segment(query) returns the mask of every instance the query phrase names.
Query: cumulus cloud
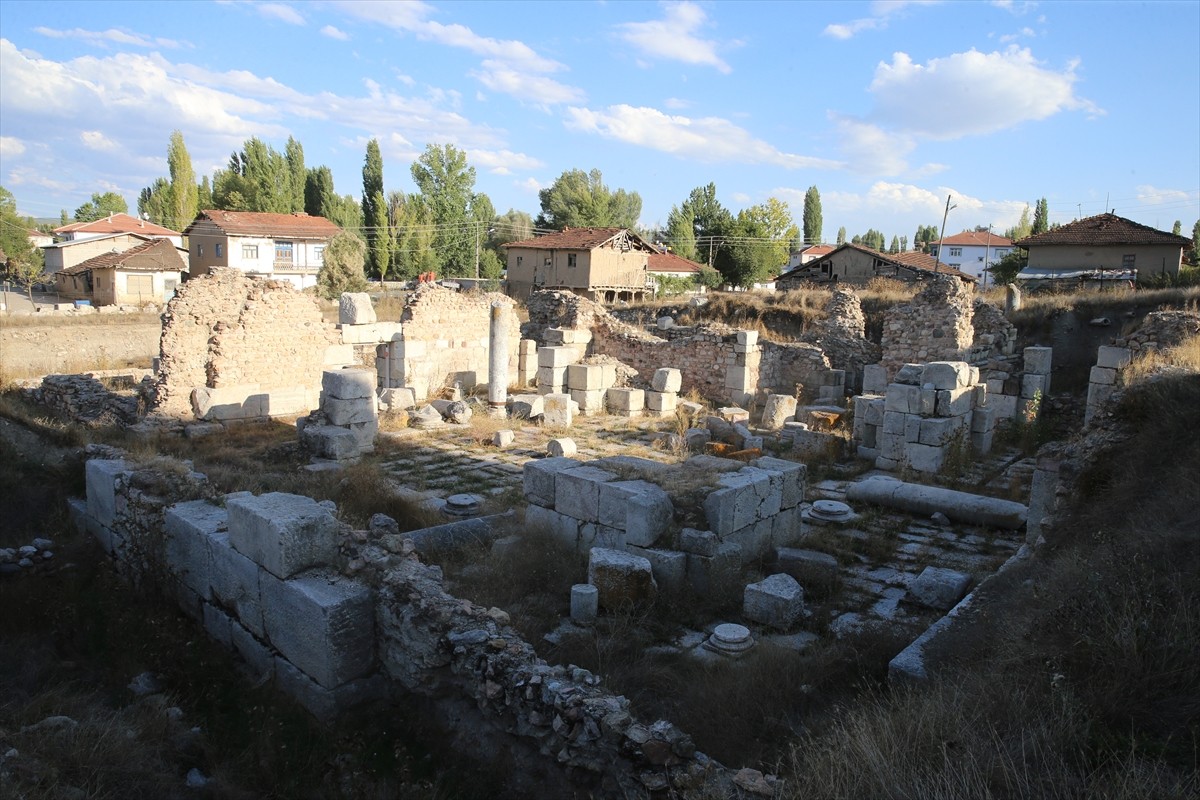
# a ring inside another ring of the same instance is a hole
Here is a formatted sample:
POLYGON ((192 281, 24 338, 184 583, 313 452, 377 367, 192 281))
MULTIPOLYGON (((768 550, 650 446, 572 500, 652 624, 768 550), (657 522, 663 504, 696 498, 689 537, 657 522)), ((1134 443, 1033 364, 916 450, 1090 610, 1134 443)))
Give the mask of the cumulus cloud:
POLYGON ((97 130, 81 132, 80 138, 84 146, 92 150, 101 152, 114 150, 117 148, 117 144, 106 136, 103 132, 97 130))
POLYGON ((632 45, 644 56, 653 60, 668 60, 690 64, 711 66, 726 75, 733 70, 717 53, 718 42, 702 38, 696 34, 707 24, 707 16, 701 7, 691 2, 679 2, 666 5, 662 19, 625 23, 616 26, 620 38, 632 45))
POLYGON ((576 102, 580 102, 585 99, 585 94, 581 89, 558 82, 544 75, 534 74, 517 70, 499 61, 485 60, 481 69, 469 73, 490 90, 510 95, 525 103, 544 108, 553 105, 576 102))
POLYGON ((545 164, 541 160, 523 153, 516 153, 510 150, 489 150, 476 148, 466 151, 470 162, 490 171, 494 174, 505 175, 511 174, 514 170, 524 172, 542 168, 545 164))
POLYGON ((881 62, 877 67, 870 88, 876 103, 872 119, 904 131, 937 140, 949 140, 968 135, 993 133, 1025 122, 1044 119, 1062 111, 1083 111, 1092 116, 1103 114, 1103 110, 1075 93, 1077 63, 1073 62, 1062 71, 1048 69, 1035 59, 1029 49, 1013 45, 1003 51, 984 53, 974 50, 932 59, 922 66, 902 51, 894 54, 891 63, 881 62), (954 115, 933 115, 927 110, 932 99, 941 107, 955 108, 954 115))
POLYGON ((291 6, 280 3, 260 3, 256 7, 260 15, 267 18, 281 21, 291 25, 302 26, 306 24, 305 18, 291 6))
MULTIPOLYGON (((877 181, 862 193, 833 191, 822 194, 822 206, 829 211, 844 213, 861 212, 872 217, 887 214, 889 218, 910 220, 923 224, 942 217, 948 194, 954 207, 950 214, 947 231, 955 231, 981 224, 993 224, 996 231, 1015 225, 1027 203, 1023 200, 986 200, 961 193, 951 187, 941 186, 931 189, 908 183, 877 181)), ((776 189, 774 193, 782 197, 782 190, 776 189)))
POLYGON ((752 164, 773 164, 790 169, 805 168, 837 168, 843 165, 837 162, 783 152, 766 142, 755 138, 746 130, 724 119, 716 117, 694 118, 666 114, 656 109, 620 104, 599 111, 580 107, 568 107, 564 124, 569 129, 596 135, 706 163, 726 162, 752 164))
POLYGON ((672 97, 666 99, 663 104, 667 108, 673 110, 683 110, 692 106, 692 102, 688 100, 679 98, 672 97))
POLYGON ((841 40, 847 40, 864 31, 887 29, 890 19, 910 7, 935 5, 941 0, 877 0, 870 5, 870 16, 843 23, 830 23, 823 31, 824 35, 841 40))
POLYGON ((14 158, 26 152, 26 146, 21 140, 15 137, 7 136, 0 136, 0 158, 14 158))
POLYGON ((863 173, 879 175, 898 175, 908 170, 908 157, 915 148, 917 143, 911 135, 890 132, 879 126, 855 118, 831 114, 830 118, 836 126, 840 143, 850 169, 863 173))
POLYGON ((1160 205, 1170 203, 1185 203, 1194 202, 1200 194, 1196 192, 1189 193, 1183 190, 1157 188, 1151 185, 1138 185, 1136 189, 1138 202, 1143 205, 1160 205))
POLYGON ((36 33, 51 38, 68 38, 81 40, 96 46, 108 47, 112 44, 126 45, 147 48, 161 47, 166 48, 177 48, 181 45, 177 40, 161 37, 151 37, 123 30, 112 28, 102 31, 92 31, 80 28, 64 29, 55 29, 43 26, 33 28, 36 33))
POLYGON ((341 41, 348 41, 350 38, 349 34, 332 25, 325 25, 320 29, 320 33, 327 37, 341 41))

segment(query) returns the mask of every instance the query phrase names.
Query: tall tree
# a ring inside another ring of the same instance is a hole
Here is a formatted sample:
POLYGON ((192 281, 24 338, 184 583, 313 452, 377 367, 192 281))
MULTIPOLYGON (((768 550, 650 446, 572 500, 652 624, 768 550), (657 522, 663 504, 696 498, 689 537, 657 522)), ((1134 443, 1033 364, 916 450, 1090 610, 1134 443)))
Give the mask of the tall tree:
POLYGON ((128 207, 124 198, 117 193, 109 191, 102 193, 93 193, 90 200, 76 209, 74 213, 74 219, 78 222, 89 222, 101 219, 115 213, 128 213, 128 207))
POLYGON ((494 247, 500 247, 514 241, 522 241, 533 238, 533 217, 526 212, 511 208, 506 212, 496 217, 493 226, 493 231, 490 240, 494 247))
POLYGON ((899 252, 908 252, 908 240, 907 236, 900 236, 900 247, 899 252))
POLYGON ((324 252, 322 265, 317 276, 317 285, 319 293, 328 300, 337 300, 343 292, 359 292, 367 290, 367 283, 364 274, 365 245, 359 237, 352 233, 344 232, 337 234, 329 240, 324 252))
POLYGON ((716 265, 716 252, 724 238, 731 230, 735 221, 732 215, 717 199, 715 183, 710 183, 692 190, 684 204, 693 217, 694 235, 699 260, 712 266, 716 265))
POLYGON ((1023 209, 1022 213, 1017 224, 1011 228, 1005 230, 1004 234, 1005 238, 1015 241, 1026 238, 1030 235, 1032 230, 1031 213, 1030 207, 1027 203, 1023 209))
POLYGON ((1048 209, 1048 203, 1046 198, 1042 196, 1037 203, 1032 225, 1031 234, 1036 235, 1044 232, 1049 229, 1048 209))
POLYGON ((595 168, 588 173, 575 169, 563 172, 551 186, 539 192, 541 211, 537 219, 537 226, 561 230, 567 227, 619 227, 634 229, 640 216, 642 201, 638 193, 619 189, 612 191, 604 184, 601 171, 595 168))
POLYGON ((770 197, 767 202, 742 210, 727 228, 716 251, 714 265, 728 285, 745 287, 761 282, 782 270, 787 261, 791 243, 799 233, 786 203, 770 197))
POLYGON ((305 166, 303 148, 300 142, 289 136, 285 149, 284 156, 288 174, 289 200, 289 212, 305 211, 305 193, 307 172, 305 166))
POLYGON ((387 223, 387 211, 384 190, 382 157, 377 139, 372 138, 367 145, 362 175, 363 184, 362 207, 367 254, 366 261, 368 274, 382 278, 386 277, 387 270, 390 264, 389 246, 390 242, 387 223))
POLYGON ((889 253, 895 254, 901 252, 900 241, 898 236, 894 235, 892 238, 891 243, 889 249, 889 253))
POLYGON ((154 223, 176 230, 183 230, 170 222, 174 222, 171 205, 172 201, 171 185, 166 178, 158 177, 150 187, 143 188, 140 192, 137 207, 138 214, 154 223))
POLYGON ((197 210, 207 210, 213 208, 213 193, 209 178, 206 174, 202 178, 197 190, 197 210))
POLYGON ((1192 236, 1192 261, 1196 264, 1200 264, 1200 220, 1197 220, 1193 227, 1192 236))
POLYGON ((303 210, 309 215, 329 218, 339 199, 336 193, 331 169, 325 165, 307 170, 305 178, 303 210))
POLYGON ((846 242, 846 228, 843 226, 839 227, 837 235, 836 244, 840 246, 846 242))
POLYGON ((283 155, 256 137, 253 137, 245 143, 243 151, 244 176, 252 192, 253 201, 251 210, 264 212, 287 213, 291 211, 291 178, 286 160, 283 155))
POLYGON ((805 195, 803 211, 803 230, 804 242, 808 244, 822 244, 822 212, 820 196, 816 185, 809 187, 805 195))
POLYGON ((694 261, 698 259, 697 247, 695 235, 695 217, 690 207, 685 203, 683 208, 673 206, 668 216, 666 236, 672 252, 681 257, 694 261))
POLYGON ((6 279, 25 287, 32 302, 32 287, 40 278, 44 269, 43 253, 41 249, 33 246, 28 237, 28 231, 32 226, 32 219, 19 217, 14 195, 0 185, 0 251, 3 255, 0 259, 0 266, 6 279))
POLYGON ((1182 225, 1181 220, 1175 220, 1172 230, 1173 235, 1180 236, 1182 229, 1182 225))
POLYGON ((170 182, 168 196, 168 213, 161 224, 172 230, 181 231, 196 218, 199 192, 190 156, 186 148, 182 133, 176 129, 170 136, 167 154, 170 182))
MULTIPOLYGON (((474 168, 469 166, 465 152, 451 144, 441 145, 428 144, 425 151, 411 167, 411 173, 430 212, 435 226, 434 247, 438 262, 438 270, 448 275, 463 276, 474 274, 476 236, 481 235, 480 226, 486 232, 486 225, 472 218, 472 206, 480 204, 486 195, 476 196, 474 192, 476 173, 474 168)), ((489 199, 486 206, 492 207, 489 199)))

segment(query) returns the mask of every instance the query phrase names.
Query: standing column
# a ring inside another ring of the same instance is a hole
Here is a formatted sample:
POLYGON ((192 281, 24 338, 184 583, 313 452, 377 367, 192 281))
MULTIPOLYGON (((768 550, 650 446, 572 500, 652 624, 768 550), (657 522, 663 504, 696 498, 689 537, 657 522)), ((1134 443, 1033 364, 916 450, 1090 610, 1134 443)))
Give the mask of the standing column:
POLYGON ((509 363, 507 325, 509 309, 506 303, 495 301, 491 306, 489 348, 489 369, 488 402, 492 414, 501 414, 507 402, 507 389, 509 382, 509 363))

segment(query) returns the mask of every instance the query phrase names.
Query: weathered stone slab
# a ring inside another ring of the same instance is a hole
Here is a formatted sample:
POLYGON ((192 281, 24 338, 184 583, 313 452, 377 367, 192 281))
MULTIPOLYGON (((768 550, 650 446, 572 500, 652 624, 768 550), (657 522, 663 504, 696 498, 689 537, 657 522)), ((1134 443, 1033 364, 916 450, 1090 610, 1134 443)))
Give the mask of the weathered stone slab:
POLYGON ((566 470, 581 466, 581 462, 570 458, 547 458, 528 461, 523 467, 524 496, 527 501, 545 507, 553 508, 555 503, 555 485, 557 475, 566 470))
POLYGON ((538 348, 538 368, 560 368, 564 369, 578 360, 577 350, 573 347, 560 346, 538 348))
POLYGON ((716 534, 711 531, 701 531, 689 528, 685 528, 680 531, 679 549, 687 553, 708 557, 716 556, 721 543, 716 534))
POLYGON ((791 575, 781 573, 770 576, 759 583, 747 585, 744 592, 743 614, 747 619, 769 626, 782 629, 790 628, 800 617, 804 610, 804 593, 802 587, 791 575))
POLYGON ((592 416, 603 413, 606 409, 606 391, 601 389, 587 390, 571 389, 569 393, 571 398, 578 406, 581 413, 585 416, 592 416))
POLYGON ((1096 366, 1109 369, 1121 369, 1127 366, 1132 360, 1132 351, 1126 348, 1107 346, 1102 346, 1098 348, 1096 366))
POLYGON ((686 579, 687 554, 679 551, 653 549, 631 546, 629 552, 634 555, 643 557, 650 563, 654 580, 661 589, 671 592, 678 592, 684 587, 686 579))
POLYGON ((938 390, 937 394, 935 414, 940 417, 949 417, 965 415, 974 407, 975 393, 973 387, 951 390, 938 390))
POLYGON ((374 395, 368 397, 349 400, 333 397, 327 397, 321 405, 321 409, 328 417, 331 424, 337 426, 342 426, 376 420, 378 416, 374 395))
POLYGON ((211 544, 210 539, 226 529, 227 523, 227 510, 204 500, 179 503, 167 509, 164 514, 164 555, 169 569, 190 589, 205 600, 211 599, 212 567, 211 544))
POLYGON ((923 371, 922 380, 922 385, 932 384, 934 390, 951 390, 960 389, 970 384, 970 366, 964 362, 939 361, 926 364, 923 371))
POLYGON ((925 568, 908 586, 908 599, 917 604, 943 611, 949 610, 964 597, 971 582, 969 575, 949 569, 929 566, 925 568))
POLYGON ((339 325, 351 325, 372 324, 378 320, 369 295, 365 292, 359 293, 344 292, 339 298, 339 325))
POLYGON ((307 568, 331 563, 336 555, 336 541, 337 523, 329 511, 311 498, 276 492, 256 496, 231 497, 227 502, 230 544, 278 578, 287 578, 307 568))
POLYGON ((545 425, 553 427, 572 427, 576 405, 568 394, 554 392, 544 395, 543 420, 545 425))
POLYGON ((779 568, 796 579, 801 585, 813 588, 819 586, 826 590, 830 589, 836 582, 839 569, 838 561, 834 556, 813 550, 782 547, 777 549, 777 557, 779 568))
POLYGON ((780 475, 781 499, 780 507, 785 509, 795 507, 803 501, 807 475, 807 466, 797 462, 768 456, 755 459, 750 465, 768 472, 780 475))
POLYGON ((673 392, 668 392, 648 391, 646 394, 646 406, 648 410, 663 415, 668 415, 674 413, 677 407, 678 399, 678 395, 673 392))
POLYGON ((586 522, 599 522, 599 493, 601 484, 618 479, 617 474, 601 469, 585 465, 564 470, 556 474, 554 510, 586 522))
POLYGON ((1052 360, 1052 348, 1043 346, 1030 346, 1023 349, 1024 372, 1045 375, 1051 374, 1052 360))
POLYGON ((116 484, 121 477, 129 472, 129 467, 123 459, 89 459, 85 467, 87 507, 88 515, 105 528, 111 528, 116 516, 116 484))
POLYGON ((366 367, 355 366, 334 370, 323 370, 322 375, 322 385, 323 399, 335 398, 345 400, 349 400, 374 397, 376 389, 377 377, 375 371, 366 367))
POLYGON ((628 388, 611 388, 607 391, 607 405, 610 410, 616 412, 633 412, 642 411, 645 406, 645 390, 628 388))
POLYGON ((332 425, 306 425, 300 432, 300 438, 306 450, 317 457, 335 460, 343 460, 357 457, 362 453, 358 437, 349 429, 332 425))
POLYGON ((653 577, 651 564, 646 558, 607 548, 593 548, 589 554, 588 582, 597 588, 599 595, 599 605, 605 609, 616 610, 652 600, 658 591, 653 577))
POLYGON ((226 533, 218 533, 208 537, 209 555, 211 563, 211 601, 227 610, 239 623, 255 635, 261 637, 265 636, 260 586, 260 576, 264 571, 250 559, 233 548, 226 533))
POLYGON ((677 393, 681 391, 682 385, 682 374, 680 370, 672 368, 659 368, 652 377, 651 384, 654 391, 659 392, 666 392, 677 393))
POLYGON ((1089 376, 1089 382, 1094 384, 1111 385, 1115 385, 1116 381, 1116 377, 1118 373, 1116 369, 1095 366, 1091 368, 1089 376))
POLYGON ((516 419, 530 419, 540 416, 544 413, 544 396, 535 394, 521 394, 511 396, 510 415, 516 419))
POLYGON ((574 440, 570 438, 563 437, 552 439, 547 443, 547 454, 552 458, 570 457, 576 455, 577 451, 577 446, 574 440))
POLYGON ((778 394, 769 394, 766 399, 762 419, 762 428, 769 430, 779 430, 783 428, 784 424, 795 416, 797 403, 795 396, 778 394))
POLYGON ((599 391, 604 389, 603 382, 603 371, 601 365, 588 365, 572 364, 567 367, 567 385, 570 390, 591 391, 599 391))

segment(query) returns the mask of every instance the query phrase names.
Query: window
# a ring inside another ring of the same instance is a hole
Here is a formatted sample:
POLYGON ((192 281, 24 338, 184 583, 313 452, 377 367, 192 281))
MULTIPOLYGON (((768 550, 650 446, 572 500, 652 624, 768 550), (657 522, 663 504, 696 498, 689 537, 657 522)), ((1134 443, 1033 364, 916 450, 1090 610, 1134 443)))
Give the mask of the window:
POLYGON ((573 268, 577 266, 577 254, 572 253, 568 255, 568 260, 567 267, 573 268))
POLYGON ((259 256, 258 251, 258 245, 250 244, 243 244, 241 250, 242 258, 248 260, 257 260, 259 256))
POLYGON ((1122 266, 1125 268, 1133 268, 1135 265, 1135 254, 1125 254, 1122 258, 1122 266))
POLYGON ((214 248, 215 252, 215 256, 219 258, 223 256, 223 245, 220 243, 216 243, 214 248))
POLYGON ((325 248, 324 246, 318 246, 314 248, 314 255, 316 263, 323 264, 323 256, 325 248))
POLYGON ((980 262, 982 262, 984 261, 984 257, 983 256, 979 256, 977 260, 980 262))
POLYGON ((962 247, 949 247, 949 256, 953 257, 957 256, 962 257, 962 247))
POLYGON ((552 265, 552 260, 549 256, 544 259, 544 266, 549 267, 552 265))
POLYGON ((293 242, 289 241, 274 241, 274 258, 277 262, 282 261, 290 264, 293 260, 293 242))
POLYGON ((204 255, 204 251, 203 244, 197 244, 197 254, 198 256, 202 256, 204 255))
POLYGON ((517 256, 516 259, 516 266, 519 267, 522 265, 523 260, 523 256, 517 256))

